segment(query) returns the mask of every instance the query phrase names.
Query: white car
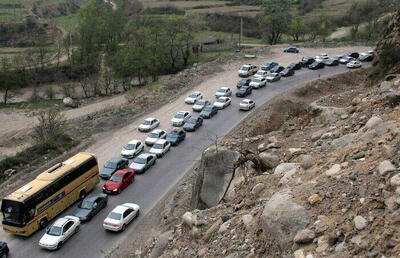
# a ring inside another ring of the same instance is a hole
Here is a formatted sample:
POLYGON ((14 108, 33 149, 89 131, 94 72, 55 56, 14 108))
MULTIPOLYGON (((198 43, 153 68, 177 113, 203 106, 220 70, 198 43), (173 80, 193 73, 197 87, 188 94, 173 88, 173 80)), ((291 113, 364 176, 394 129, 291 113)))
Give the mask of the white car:
POLYGON ((159 139, 158 141, 154 143, 152 147, 149 151, 151 153, 156 155, 157 157, 158 158, 163 156, 169 151, 171 147, 171 143, 169 142, 164 139, 159 139))
POLYGON ((221 97, 219 98, 218 98, 216 102, 213 103, 213 107, 214 106, 218 109, 223 109, 231 104, 231 98, 229 97, 221 97))
POLYGON ((246 111, 250 110, 255 107, 255 102, 252 100, 248 99, 244 99, 239 105, 239 109, 242 110, 246 110, 246 111))
POLYGON ((158 127, 160 123, 158 119, 150 117, 151 118, 146 118, 142 124, 138 126, 140 127, 137 129, 141 132, 147 132, 158 127))
POLYGON ((215 93, 215 97, 217 98, 222 97, 230 97, 232 94, 232 90, 230 88, 226 87, 222 87, 215 93))
POLYGON ((318 62, 323 62, 329 59, 329 56, 325 53, 321 53, 321 54, 315 57, 315 61, 318 62))
POLYGON ((195 91, 190 94, 189 95, 185 100, 185 103, 188 104, 193 104, 198 100, 202 99, 203 98, 202 93, 198 92, 199 91, 195 91))
POLYGON ((173 126, 183 126, 184 123, 191 117, 190 112, 186 111, 179 111, 173 118, 171 121, 173 126))
POLYGON ((157 140, 161 139, 165 139, 167 135, 167 132, 164 130, 156 129, 152 131, 145 140, 145 144, 149 146, 152 146, 157 140))
POLYGON ((265 78, 267 76, 268 72, 263 70, 259 70, 255 75, 254 73, 254 78, 265 78))
POLYGON ((354 68, 360 68, 362 65, 360 61, 350 61, 350 62, 346 64, 346 67, 351 69, 354 68))
POLYGON ((278 73, 269 73, 266 78, 266 79, 268 82, 272 82, 279 81, 281 79, 281 75, 278 73))
POLYGON ((253 78, 249 85, 251 87, 254 89, 256 89, 266 86, 266 78, 262 77, 256 77, 258 78, 253 78))
POLYGON ((105 219, 103 223, 103 225, 104 229, 112 231, 121 231, 125 230, 127 225, 136 217, 138 216, 140 208, 140 206, 136 204, 132 203, 125 203, 121 205, 119 205, 111 211, 105 219))
POLYGON ((121 156, 125 157, 126 158, 133 158, 139 154, 144 150, 144 145, 141 141, 137 140, 132 140, 125 145, 121 152, 121 156))
POLYGON ((81 223, 79 218, 74 216, 65 216, 65 217, 57 219, 54 224, 47 229, 45 234, 42 237, 39 242, 39 246, 46 249, 53 250, 60 249, 65 241, 67 241, 73 234, 78 232, 80 223, 81 223))
POLYGON ((257 66, 249 64, 245 65, 243 65, 238 72, 238 75, 241 77, 247 77, 252 75, 256 73, 258 69, 257 66))
POLYGON ((196 101, 196 103, 192 106, 192 110, 196 112, 201 112, 204 107, 208 105, 211 105, 211 102, 208 100, 201 99, 201 100, 196 101))

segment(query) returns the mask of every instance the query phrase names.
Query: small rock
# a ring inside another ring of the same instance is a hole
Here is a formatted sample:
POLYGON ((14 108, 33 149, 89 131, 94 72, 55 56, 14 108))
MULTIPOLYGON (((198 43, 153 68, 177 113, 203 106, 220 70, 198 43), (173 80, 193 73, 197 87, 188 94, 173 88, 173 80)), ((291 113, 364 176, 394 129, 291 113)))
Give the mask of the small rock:
POLYGON ((207 251, 207 248, 205 247, 201 249, 197 252, 198 257, 199 255, 200 257, 205 255, 207 251))
POLYGON ((360 198, 360 203, 363 204, 364 204, 365 200, 365 198, 360 198))
POLYGON ((264 189, 265 185, 263 183, 259 183, 257 184, 252 188, 251 192, 253 195, 257 195, 258 194, 264 189))
POLYGON ((271 143, 267 145, 267 149, 276 149, 280 148, 280 144, 278 143, 271 143))
POLYGON ((252 220, 253 220, 253 216, 249 214, 245 215, 243 215, 242 218, 242 220, 245 226, 249 226, 252 220))
POLYGON ((308 253, 306 257, 307 258, 314 258, 312 254, 310 253, 308 253))
POLYGON ((354 219, 354 223, 355 227, 359 230, 363 230, 367 225, 367 220, 365 219, 361 216, 356 216, 354 219))
POLYGON ((316 141, 321 138, 321 136, 327 131, 323 129, 320 130, 315 132, 314 132, 311 137, 311 140, 315 142, 316 141))
POLYGON ((276 137, 277 136, 272 136, 268 138, 268 141, 271 143, 277 143, 278 141, 276 137))
POLYGON ((299 249, 295 251, 294 254, 294 258, 305 258, 304 251, 303 249, 299 249))
POLYGON ((274 168, 278 165, 280 160, 279 157, 273 154, 269 153, 268 153, 263 152, 259 154, 259 158, 261 159, 263 165, 266 169, 270 169, 274 168))
POLYGON ((379 124, 383 122, 384 121, 380 118, 376 116, 373 116, 367 121, 366 126, 368 129, 371 129, 375 127, 379 124))
POLYGON ((318 194, 314 194, 312 195, 308 198, 308 202, 312 205, 313 205, 318 202, 320 201, 320 196, 318 194))
POLYGON ((325 173, 327 176, 331 176, 335 175, 339 173, 341 169, 341 165, 339 164, 334 164, 331 168, 326 171, 325 173))
POLYGON ((289 182, 294 176, 297 172, 297 168, 294 168, 292 169, 285 173, 285 174, 281 179, 279 182, 279 185, 285 185, 289 183, 289 182))
POLYGON ((392 163, 389 160, 385 160, 381 162, 378 167, 378 172, 379 170, 380 175, 384 175, 389 172, 395 171, 396 169, 392 163))
POLYGON ((314 231, 308 229, 304 229, 304 230, 299 231, 296 235, 294 239, 294 242, 298 244, 306 244, 312 242, 315 237, 315 235, 314 231))
POLYGON ((261 152, 262 152, 268 149, 267 146, 269 145, 266 143, 260 143, 262 144, 258 145, 258 151, 261 152))
POLYGON ((361 151, 357 153, 351 158, 355 160, 361 159, 365 157, 365 153, 362 151, 361 151))
POLYGON ((288 151, 289 151, 291 155, 297 155, 303 153, 303 150, 300 148, 289 148, 288 151))
POLYGON ((391 187, 392 186, 400 186, 400 174, 397 174, 393 176, 390 180, 391 187))
POLYGON ((226 232, 228 230, 230 222, 226 222, 224 223, 220 226, 220 227, 218 231, 218 233, 222 234, 226 232))
POLYGON ((314 164, 314 161, 311 155, 302 155, 301 160, 301 166, 303 169, 307 169, 311 168, 314 164))
POLYGON ((346 250, 347 248, 347 247, 344 241, 340 243, 335 247, 335 252, 342 252, 346 250))
POLYGON ((182 217, 182 219, 184 223, 185 224, 190 227, 191 227, 195 224, 196 218, 197 217, 190 212, 185 212, 182 217))
POLYGON ((325 139, 332 138, 333 134, 332 132, 326 132, 328 133, 324 133, 321 137, 320 139, 325 139))
POLYGON ((281 163, 275 169, 273 174, 282 176, 284 175, 289 171, 293 169, 298 167, 298 164, 296 163, 281 163))

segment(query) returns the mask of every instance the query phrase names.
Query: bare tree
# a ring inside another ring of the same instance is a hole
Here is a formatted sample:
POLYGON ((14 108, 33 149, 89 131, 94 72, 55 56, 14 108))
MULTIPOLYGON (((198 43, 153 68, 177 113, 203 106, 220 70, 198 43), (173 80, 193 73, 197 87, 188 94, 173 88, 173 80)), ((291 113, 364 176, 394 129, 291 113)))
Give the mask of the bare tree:
POLYGON ((63 115, 60 111, 60 110, 56 108, 53 108, 43 112, 39 114, 38 120, 39 124, 34 128, 34 137, 39 141, 44 142, 55 137, 58 135, 62 134, 63 130, 63 127, 65 123, 65 119, 63 115))

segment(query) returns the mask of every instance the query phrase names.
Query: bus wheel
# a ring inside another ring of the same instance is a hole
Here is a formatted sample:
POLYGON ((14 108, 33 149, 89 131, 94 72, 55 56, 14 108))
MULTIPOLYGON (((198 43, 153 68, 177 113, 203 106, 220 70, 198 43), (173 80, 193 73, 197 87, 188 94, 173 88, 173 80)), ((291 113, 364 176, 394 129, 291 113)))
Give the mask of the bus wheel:
POLYGON ((79 199, 82 200, 86 197, 86 192, 84 189, 80 191, 79 195, 79 199))
POLYGON ((42 229, 46 228, 46 227, 48 223, 48 222, 47 218, 43 218, 42 220, 41 218, 39 225, 40 229, 42 229))

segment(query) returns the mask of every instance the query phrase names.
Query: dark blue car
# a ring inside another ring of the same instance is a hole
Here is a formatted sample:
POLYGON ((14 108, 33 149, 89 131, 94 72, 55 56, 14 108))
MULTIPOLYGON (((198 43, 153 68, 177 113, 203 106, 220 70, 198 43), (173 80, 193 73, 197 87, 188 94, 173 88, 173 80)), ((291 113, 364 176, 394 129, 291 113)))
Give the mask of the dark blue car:
POLYGON ((265 64, 261 66, 261 69, 267 71, 271 69, 275 66, 279 65, 278 63, 274 62, 266 62, 265 64))
POLYGON ((176 146, 177 145, 184 140, 185 140, 186 134, 186 133, 183 129, 179 128, 174 128, 168 135, 166 139, 167 141, 171 143, 172 146, 176 146))
POLYGON ((125 168, 127 168, 129 164, 129 162, 128 160, 124 158, 120 158, 116 157, 117 158, 113 158, 107 162, 106 163, 100 170, 99 173, 101 178, 104 179, 109 179, 112 175, 112 174, 118 170, 125 168))
POLYGON ((9 253, 9 249, 7 243, 0 241, 0 257, 3 258, 7 257, 9 253))

